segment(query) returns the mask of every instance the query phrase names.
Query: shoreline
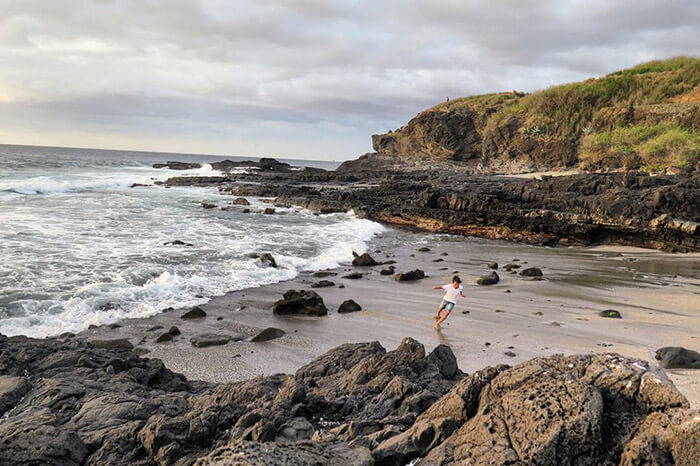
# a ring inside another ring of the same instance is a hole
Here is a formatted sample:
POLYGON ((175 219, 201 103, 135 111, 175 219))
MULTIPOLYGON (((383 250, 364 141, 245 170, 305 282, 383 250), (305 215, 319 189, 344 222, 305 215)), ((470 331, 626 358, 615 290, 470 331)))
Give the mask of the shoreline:
MULTIPOLYGON (((516 364, 535 357, 563 354, 616 352, 625 356, 643 359, 655 366, 654 351, 661 346, 698 347, 700 338, 689 330, 700 325, 700 317, 692 313, 700 304, 700 276, 692 276, 696 254, 676 256, 656 251, 618 246, 586 248, 545 248, 498 241, 431 235, 417 241, 433 240, 430 253, 416 251, 423 243, 370 252, 377 261, 396 260, 397 272, 421 268, 429 277, 415 282, 396 282, 392 276, 379 275, 382 266, 366 267, 344 266, 329 272, 337 274, 322 278, 335 282, 336 286, 316 289, 330 311, 326 317, 274 316, 270 307, 287 289, 311 289, 310 284, 321 279, 306 271, 291 280, 230 292, 199 306, 207 315, 204 319, 181 320, 182 309, 86 330, 77 336, 92 339, 128 338, 148 358, 160 358, 170 370, 184 374, 188 379, 228 383, 276 373, 290 373, 339 344, 378 341, 386 348, 396 347, 407 336, 423 342, 428 350, 440 344, 451 346, 460 368, 467 373, 498 364, 516 364), (456 270, 463 279, 467 299, 460 302, 438 333, 432 329, 433 315, 442 295, 429 287, 446 283, 456 270), (196 349, 188 339, 201 334, 236 335, 247 339, 268 326, 285 330, 284 337, 267 342, 232 341, 224 345, 196 349), (506 272, 501 268, 514 258, 520 265, 542 267, 545 280, 537 281, 506 272), (499 262, 500 283, 490 286, 475 286, 475 279, 492 271, 485 265, 492 260, 499 262), (337 307, 346 299, 354 299, 364 310, 346 315, 337 314, 337 307), (182 333, 171 342, 155 343, 155 339, 174 324, 182 333), (619 320, 599 317, 596 312, 610 308, 621 310, 623 318, 619 320), (361 280, 345 279, 341 276, 356 271, 367 273, 361 280)), ((665 372, 694 407, 700 407, 700 375, 690 369, 672 369, 665 372)))

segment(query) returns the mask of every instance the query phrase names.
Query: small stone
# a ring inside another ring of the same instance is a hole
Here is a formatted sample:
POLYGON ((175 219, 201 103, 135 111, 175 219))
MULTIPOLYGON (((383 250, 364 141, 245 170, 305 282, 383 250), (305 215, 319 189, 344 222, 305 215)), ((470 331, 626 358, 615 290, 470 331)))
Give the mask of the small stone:
POLYGON ((428 247, 422 247, 417 250, 419 252, 428 252, 432 250, 428 247))
POLYGON ((622 317, 620 312, 616 310, 610 309, 605 310, 601 311, 597 314, 601 317, 608 318, 621 319, 622 317))
POLYGON ((503 353, 505 355, 511 357, 515 357, 517 356, 516 353, 515 353, 511 351, 507 351, 503 353))
POLYGON ((498 263, 496 262, 492 262, 488 264, 488 267, 491 269, 498 269, 498 263))

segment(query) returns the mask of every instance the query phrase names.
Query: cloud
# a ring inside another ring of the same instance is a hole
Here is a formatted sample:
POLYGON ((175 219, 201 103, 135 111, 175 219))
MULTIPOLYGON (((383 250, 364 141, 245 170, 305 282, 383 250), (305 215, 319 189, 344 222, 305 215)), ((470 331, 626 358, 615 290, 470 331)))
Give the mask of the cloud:
POLYGON ((0 104, 1 142, 40 144, 66 143, 80 145, 159 150, 236 153, 255 150, 267 155, 348 158, 369 150, 369 135, 399 126, 423 108, 446 97, 513 89, 530 90, 602 74, 654 58, 696 53, 700 33, 700 3, 693 0, 624 0, 613 2, 598 0, 492 1, 434 0, 397 1, 305 0, 259 2, 248 0, 116 0, 47 2, 40 0, 0 0, 0 104))

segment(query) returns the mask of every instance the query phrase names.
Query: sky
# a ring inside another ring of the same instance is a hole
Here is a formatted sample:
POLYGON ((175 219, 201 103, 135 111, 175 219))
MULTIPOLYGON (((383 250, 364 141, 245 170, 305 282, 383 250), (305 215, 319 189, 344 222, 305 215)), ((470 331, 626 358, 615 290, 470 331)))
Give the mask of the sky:
POLYGON ((421 110, 449 97, 510 90, 530 91, 601 75, 652 59, 700 54, 700 0, 491 0, 487 1, 453 0, 265 0, 0 0, 0 143, 337 160, 351 159, 371 150, 371 135, 400 127, 421 110))

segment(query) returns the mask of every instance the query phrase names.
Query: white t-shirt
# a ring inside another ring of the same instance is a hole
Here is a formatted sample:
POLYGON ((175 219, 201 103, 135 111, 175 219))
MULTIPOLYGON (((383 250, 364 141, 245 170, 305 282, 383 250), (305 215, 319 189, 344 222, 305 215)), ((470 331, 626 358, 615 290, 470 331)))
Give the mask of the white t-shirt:
POLYGON ((443 299, 446 301, 456 304, 462 292, 463 288, 461 284, 455 289, 451 283, 441 287, 446 291, 445 295, 443 299))

